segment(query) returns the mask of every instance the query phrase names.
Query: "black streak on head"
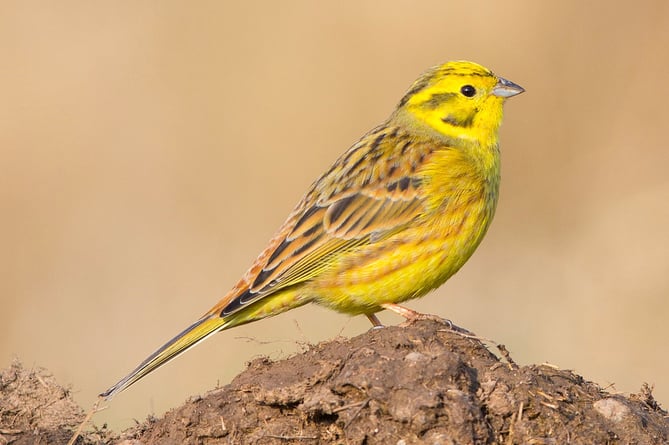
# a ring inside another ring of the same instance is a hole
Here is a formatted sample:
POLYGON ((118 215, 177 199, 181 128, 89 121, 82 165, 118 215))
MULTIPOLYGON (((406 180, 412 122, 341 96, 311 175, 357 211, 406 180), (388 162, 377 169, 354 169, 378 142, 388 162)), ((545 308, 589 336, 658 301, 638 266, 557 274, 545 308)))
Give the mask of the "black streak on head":
POLYGON ((398 107, 404 106, 410 99, 414 95, 425 88, 429 84, 431 79, 433 75, 433 71, 425 74, 418 80, 417 80, 411 88, 404 96, 400 101, 398 107))
POLYGON ((467 128, 471 127, 474 121, 475 113, 471 113, 464 119, 459 119, 453 115, 449 115, 440 119, 445 123, 456 127, 467 128))
POLYGON ((441 105, 454 99, 458 95, 455 93, 435 93, 427 100, 422 104, 425 106, 432 109, 438 108, 441 105))

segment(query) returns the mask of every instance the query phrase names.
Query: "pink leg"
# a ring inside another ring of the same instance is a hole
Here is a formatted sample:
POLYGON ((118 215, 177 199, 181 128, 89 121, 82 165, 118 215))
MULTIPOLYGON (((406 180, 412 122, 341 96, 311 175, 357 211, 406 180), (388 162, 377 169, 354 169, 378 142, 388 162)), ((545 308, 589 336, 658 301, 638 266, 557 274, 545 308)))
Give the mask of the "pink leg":
POLYGON ((385 304, 381 304, 381 307, 394 312, 410 321, 423 320, 432 320, 444 322, 442 318, 434 315, 428 314, 423 314, 403 306, 392 303, 387 303, 385 304))
POLYGON ((463 328, 454 325, 451 321, 432 314, 423 314, 403 306, 392 303, 380 304, 385 309, 392 311, 407 319, 409 323, 421 320, 431 320, 446 324, 448 328, 458 333, 470 335, 474 335, 473 333, 463 328))

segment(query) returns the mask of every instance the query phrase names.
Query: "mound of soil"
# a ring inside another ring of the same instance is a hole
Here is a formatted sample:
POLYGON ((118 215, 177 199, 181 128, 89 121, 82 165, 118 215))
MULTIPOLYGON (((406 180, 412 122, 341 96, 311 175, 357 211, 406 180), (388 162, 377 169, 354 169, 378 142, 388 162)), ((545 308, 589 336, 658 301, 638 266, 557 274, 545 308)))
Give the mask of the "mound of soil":
MULTIPOLYGON (((84 410, 72 400, 69 390, 58 385, 51 373, 43 368, 25 369, 18 360, 14 360, 9 368, 0 371, 0 445, 66 444, 85 417, 84 410)), ((77 444, 111 443, 113 436, 100 432, 88 432, 85 440, 81 439, 77 444)))
MULTIPOLYGON (((352 339, 339 339, 314 346, 305 352, 281 361, 255 360, 228 385, 192 399, 158 419, 151 418, 131 430, 116 435, 104 430, 85 433, 76 443, 120 443, 124 445, 177 444, 449 444, 663 444, 669 443, 669 418, 653 398, 647 386, 639 394, 628 397, 608 393, 598 386, 569 371, 546 365, 517 366, 508 358, 498 358, 479 341, 455 333, 439 322, 425 321, 406 326, 373 330, 352 339)), ((62 387, 46 391, 39 382, 46 376, 14 366, 2 373, 0 384, 0 443, 38 443, 37 437, 44 436, 42 443, 66 443, 66 432, 84 417, 80 409, 73 405, 62 387)))

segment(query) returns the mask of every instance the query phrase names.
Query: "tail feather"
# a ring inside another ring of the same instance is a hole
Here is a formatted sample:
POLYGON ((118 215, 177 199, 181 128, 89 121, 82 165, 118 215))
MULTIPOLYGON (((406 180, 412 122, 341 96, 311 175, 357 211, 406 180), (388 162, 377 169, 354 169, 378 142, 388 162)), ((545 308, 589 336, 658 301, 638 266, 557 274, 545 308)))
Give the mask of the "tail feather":
POLYGON ((216 315, 207 315, 194 323, 169 341, 152 354, 138 366, 129 374, 113 386, 99 395, 108 401, 116 394, 124 390, 143 377, 151 372, 187 350, 193 347, 213 334, 223 329, 229 324, 229 320, 222 318, 216 315))

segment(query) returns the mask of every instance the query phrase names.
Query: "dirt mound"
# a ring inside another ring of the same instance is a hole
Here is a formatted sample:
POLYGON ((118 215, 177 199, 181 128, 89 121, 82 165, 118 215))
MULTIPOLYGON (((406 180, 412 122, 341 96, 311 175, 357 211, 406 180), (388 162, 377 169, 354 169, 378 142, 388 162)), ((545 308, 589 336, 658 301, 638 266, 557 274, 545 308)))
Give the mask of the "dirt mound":
MULTIPOLYGON (((66 444, 72 433, 85 418, 84 410, 72 400, 69 390, 58 385, 53 376, 43 368, 26 369, 15 359, 10 366, 0 372, 0 445, 66 444)), ((76 443, 81 445, 86 444, 103 443, 114 438, 103 432, 88 432, 85 438, 76 443)))
MULTIPOLYGON (((477 340, 455 334, 442 324, 425 321, 406 327, 391 327, 371 331, 352 339, 340 339, 311 347, 308 351, 277 362, 259 358, 226 386, 190 400, 159 419, 151 419, 116 437, 102 430, 87 434, 76 443, 173 444, 398 444, 665 444, 669 442, 669 419, 647 389, 632 397, 607 393, 598 386, 571 372, 545 365, 517 367, 511 362, 498 358, 477 340)), ((32 414, 17 414, 17 402, 6 403, 7 394, 32 404, 40 385, 31 384, 20 391, 6 383, 5 373, 17 372, 14 366, 2 374, 0 410, 0 444, 29 438, 38 424, 43 408, 32 408, 32 414), (9 434, 4 432, 7 427, 16 430, 9 434)), ((64 402, 59 405, 52 403, 49 410, 56 412, 63 407, 62 421, 50 420, 40 431, 44 434, 69 430, 82 416, 80 410, 64 402)), ((64 443, 65 436, 53 433, 45 443, 64 443)), ((69 400, 63 395, 42 400, 69 400)))

